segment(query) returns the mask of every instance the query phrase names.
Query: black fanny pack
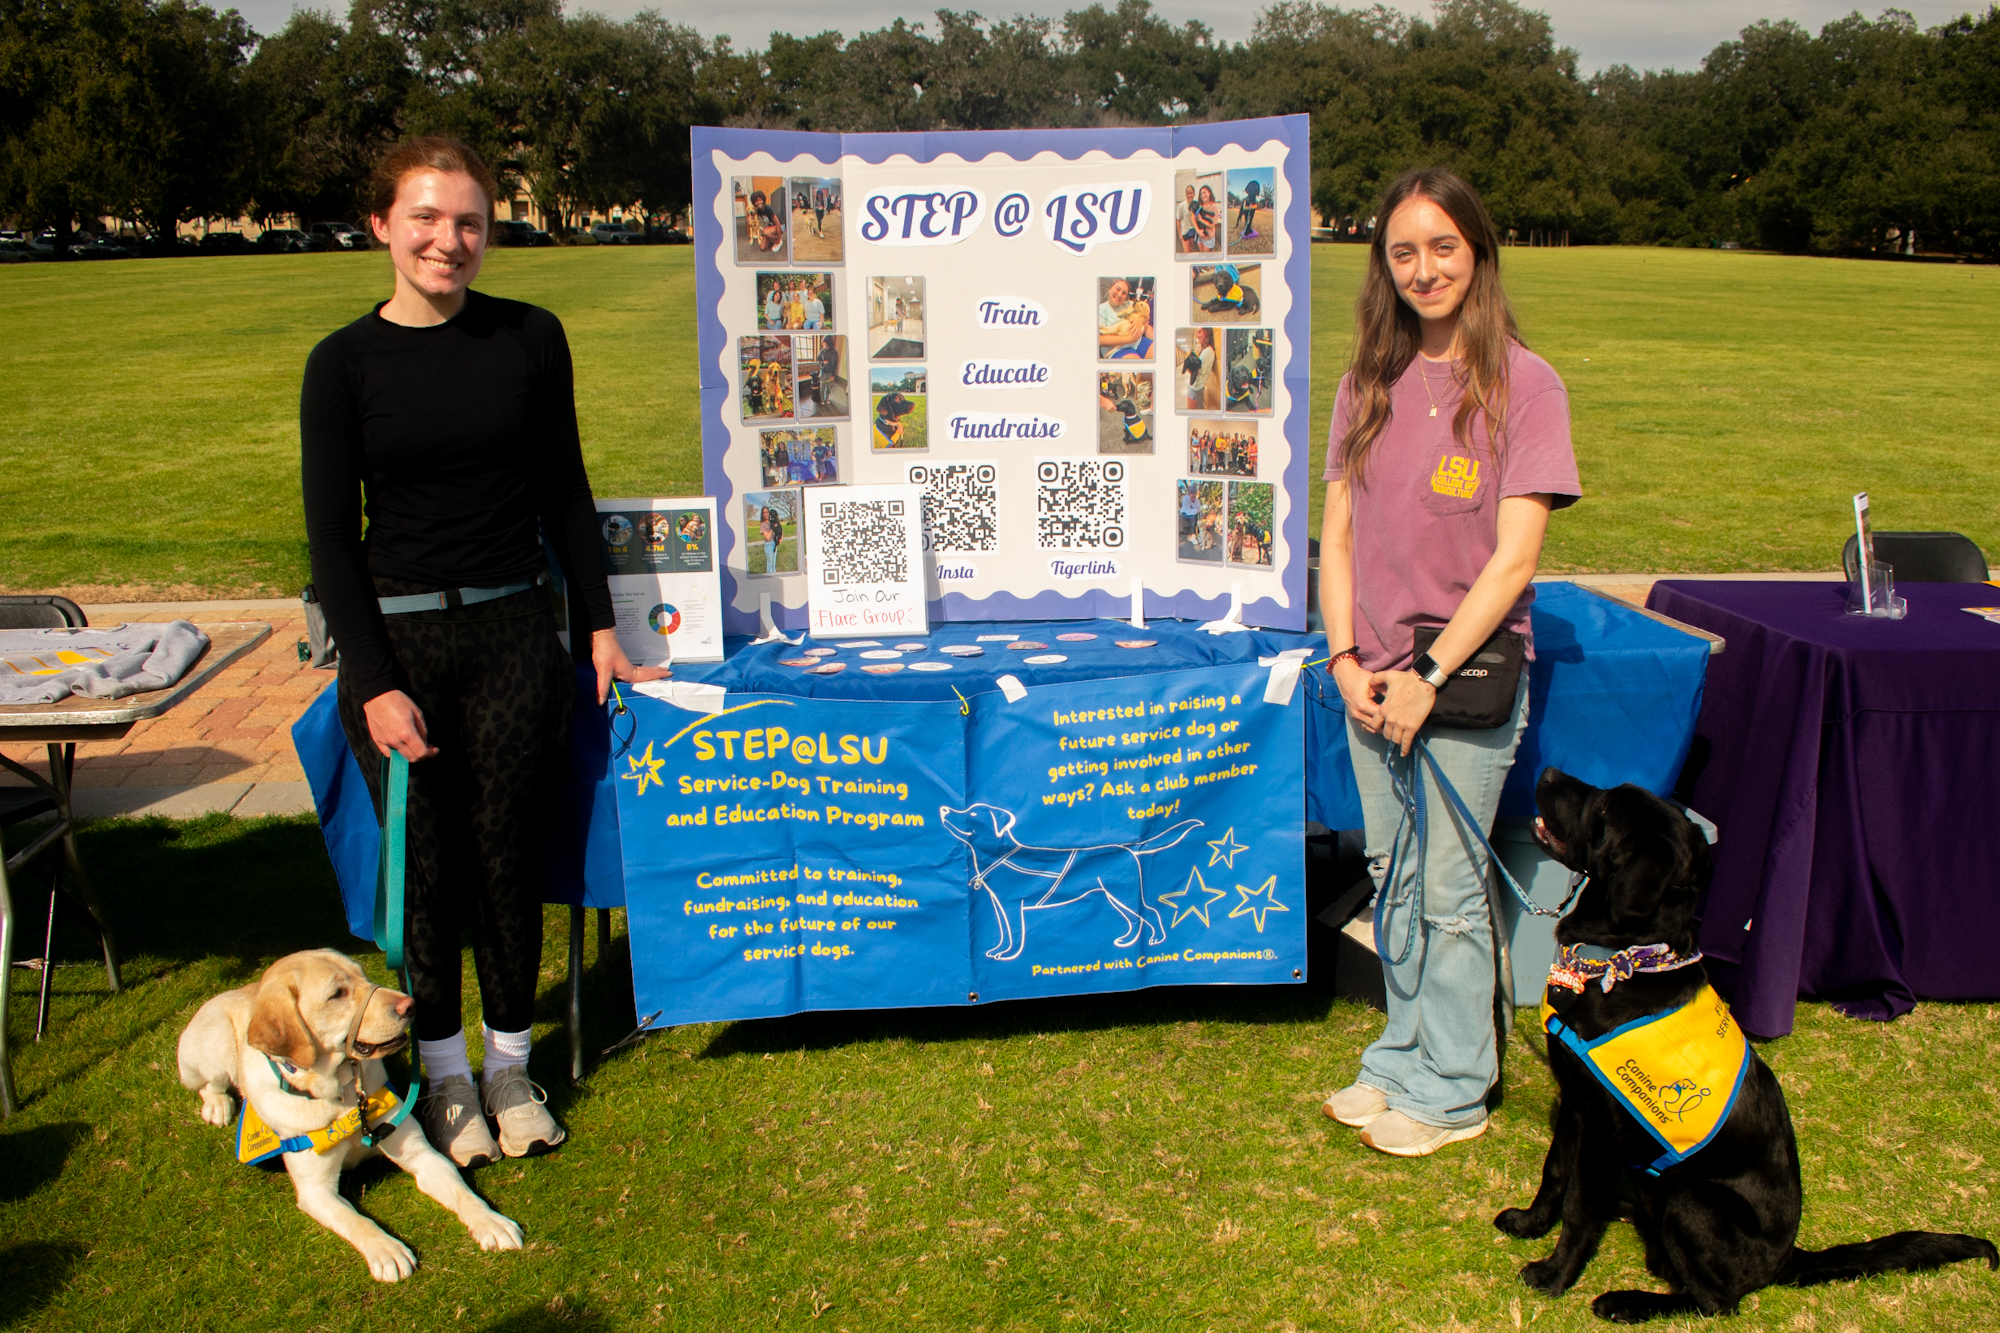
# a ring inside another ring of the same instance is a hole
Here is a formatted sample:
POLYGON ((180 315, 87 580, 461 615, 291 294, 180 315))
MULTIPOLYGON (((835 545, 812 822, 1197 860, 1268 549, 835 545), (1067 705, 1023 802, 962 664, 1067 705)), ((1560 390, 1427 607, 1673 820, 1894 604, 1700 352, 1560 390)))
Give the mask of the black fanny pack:
MULTIPOLYGON (((1492 729, 1512 720, 1521 675, 1525 664, 1526 639, 1519 633, 1499 629, 1441 686, 1426 724, 1448 729, 1492 729)), ((1414 629, 1414 654, 1421 656, 1429 651, 1443 627, 1421 626, 1414 629)))

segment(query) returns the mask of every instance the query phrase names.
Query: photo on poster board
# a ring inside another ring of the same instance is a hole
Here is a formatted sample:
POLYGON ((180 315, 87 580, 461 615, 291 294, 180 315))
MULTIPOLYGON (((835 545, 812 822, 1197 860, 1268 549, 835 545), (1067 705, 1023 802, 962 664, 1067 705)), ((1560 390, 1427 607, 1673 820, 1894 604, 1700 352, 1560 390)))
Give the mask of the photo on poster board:
POLYGON ((1100 361, 1119 360, 1149 360, 1153 358, 1156 339, 1155 312, 1158 303, 1155 278, 1138 276, 1101 277, 1098 282, 1097 356, 1100 361))
POLYGON ((911 463, 905 472, 908 483, 923 488, 924 550, 940 554, 974 554, 998 550, 998 464, 996 460, 962 460, 938 463, 911 463))
POLYGON ((739 337, 740 402, 744 423, 789 420, 794 416, 794 387, 792 371, 792 339, 784 335, 739 337))
POLYGON ((798 264, 840 264, 844 262, 842 180, 838 177, 793 177, 789 184, 792 203, 791 236, 791 260, 798 264))
POLYGON ((1227 564, 1269 569, 1273 564, 1274 512, 1274 484, 1266 482, 1229 481, 1228 486, 1228 523, 1227 564))
POLYGON ((920 276, 883 276, 869 278, 867 356, 876 360, 920 360, 925 358, 925 279, 920 276))
POLYGON ((923 367, 879 366, 871 368, 871 447, 873 451, 915 450, 928 448, 927 375, 923 367))
POLYGON ((1232 328, 1224 330, 1226 357, 1225 400, 1225 412, 1266 415, 1272 411, 1275 360, 1273 331, 1269 328, 1232 328))
POLYGON ((617 639, 631 661, 638 665, 664 665, 674 661, 710 661, 722 659, 722 614, 719 565, 715 557, 716 503, 708 498, 596 499, 602 556, 613 607, 617 639))
POLYGON ((1154 374, 1149 371, 1118 371, 1100 370, 1098 377, 1098 454, 1152 454, 1154 450, 1154 374))
POLYGON ((1225 491, 1223 482, 1182 479, 1177 482, 1177 559, 1186 562, 1220 565, 1224 563, 1224 521, 1225 491))
POLYGON ((1177 258, 1193 260, 1206 256, 1218 257, 1222 254, 1223 201, 1226 196, 1225 174, 1222 170, 1197 168, 1177 170, 1174 183, 1175 225, 1174 251, 1177 258))
POLYGON ((1216 329, 1204 327, 1177 329, 1175 335, 1175 410, 1180 413, 1217 412, 1221 410, 1222 357, 1216 329))
POLYGON ((801 491, 793 488, 746 493, 742 503, 746 553, 746 573, 755 576, 795 575, 803 572, 801 491))
POLYGON ((806 542, 814 554, 814 571, 808 581, 808 630, 816 636, 920 634, 928 632, 923 551, 923 490, 908 483, 823 489, 806 496, 806 542))
POLYGON ((836 431, 832 426, 806 427, 798 426, 763 430, 760 434, 760 460, 761 482, 765 487, 800 486, 837 484, 841 481, 836 431))
POLYGON ((1192 474, 1256 477, 1258 464, 1257 422, 1241 420, 1212 420, 1194 419, 1189 422, 1187 471, 1192 474))
POLYGON ((738 266, 787 262, 786 192, 784 178, 779 176, 738 176, 731 179, 735 259, 738 266))
POLYGON ((1189 269, 1191 294, 1190 321, 1196 323, 1249 323, 1255 321, 1260 313, 1262 277, 1260 264, 1221 263, 1212 265, 1198 264, 1189 269))
POLYGON ((851 393, 846 334, 802 336, 794 339, 793 355, 796 377, 795 411, 799 419, 827 418, 846 419, 851 415, 851 393))
POLYGON ((758 329, 772 331, 832 331, 835 327, 833 296, 833 276, 830 272, 759 271, 755 278, 758 329))
POLYGON ((1039 457, 1035 459, 1037 544, 1039 550, 1076 551, 1104 551, 1124 549, 1128 527, 1127 470, 1125 463, 1117 459, 1039 457))
POLYGON ((1268 166, 1229 169, 1227 176, 1228 221, 1226 228, 1226 249, 1230 257, 1274 254, 1275 210, 1275 168, 1268 166))

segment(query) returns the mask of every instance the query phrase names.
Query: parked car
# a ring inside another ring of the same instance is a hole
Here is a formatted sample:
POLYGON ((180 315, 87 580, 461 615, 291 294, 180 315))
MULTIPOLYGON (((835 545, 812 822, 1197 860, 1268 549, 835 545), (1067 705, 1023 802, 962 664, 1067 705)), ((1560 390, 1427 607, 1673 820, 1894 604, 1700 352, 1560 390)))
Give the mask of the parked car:
POLYGON ((0 263, 9 263, 28 262, 33 258, 28 249, 28 241, 18 233, 0 233, 0 263))
POLYGON ((593 225, 590 229, 591 238, 599 245, 633 245, 642 244, 646 241, 643 233, 628 230, 623 223, 605 221, 593 225))
POLYGON ((74 258, 89 260, 123 259, 132 257, 132 252, 112 239, 101 235, 80 232, 73 237, 71 247, 74 258))
POLYGON ((680 245, 692 244, 693 238, 690 232, 682 228, 674 226, 656 226, 648 234, 650 242, 657 244, 680 245))
POLYGON ((242 255, 255 253, 255 246, 238 232, 221 231, 207 233, 199 241, 199 252, 206 255, 242 255))
POLYGON ((552 246, 558 243, 548 232, 534 228, 527 221, 500 220, 495 223, 492 240, 495 245, 510 247, 533 247, 552 246))
POLYGON ((255 243, 257 250, 272 253, 291 253, 324 252, 328 247, 328 239, 294 229, 267 228, 260 234, 255 243))
POLYGON ((366 232, 348 223, 342 222, 317 222, 308 227, 308 234, 324 241, 326 249, 353 251, 370 249, 370 242, 366 232))

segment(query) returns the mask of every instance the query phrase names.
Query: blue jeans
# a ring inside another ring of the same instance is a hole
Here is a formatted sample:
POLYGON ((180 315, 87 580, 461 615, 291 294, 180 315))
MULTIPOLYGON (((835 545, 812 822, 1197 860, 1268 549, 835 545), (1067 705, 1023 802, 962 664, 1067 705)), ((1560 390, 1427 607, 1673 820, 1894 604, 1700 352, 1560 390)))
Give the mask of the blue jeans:
MULTIPOLYGON (((1384 968, 1388 1010, 1385 1032, 1364 1052, 1359 1082, 1383 1091, 1389 1107, 1427 1125, 1457 1128, 1483 1119, 1487 1094, 1497 1076, 1494 936, 1487 895, 1488 857, 1453 811, 1426 764, 1422 769, 1428 828, 1420 917, 1413 944, 1408 941, 1418 863, 1415 834, 1391 783, 1391 763, 1408 789, 1415 777, 1416 751, 1406 761, 1388 741, 1364 731, 1349 718, 1348 732, 1365 825, 1365 850, 1378 891, 1407 904, 1386 919, 1380 944, 1389 957, 1408 956, 1384 968), (1395 886, 1383 884, 1396 843, 1402 844, 1395 886)), ((1481 828, 1490 835, 1502 789, 1527 722, 1528 680, 1524 671, 1512 721, 1487 731, 1424 728, 1420 735, 1481 828)))

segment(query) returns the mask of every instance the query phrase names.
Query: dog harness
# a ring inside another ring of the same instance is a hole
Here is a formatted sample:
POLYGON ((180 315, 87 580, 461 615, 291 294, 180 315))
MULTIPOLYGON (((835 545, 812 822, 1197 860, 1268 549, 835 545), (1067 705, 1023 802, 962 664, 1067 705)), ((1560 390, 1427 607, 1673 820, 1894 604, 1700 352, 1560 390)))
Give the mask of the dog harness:
MULTIPOLYGON (((1654 1160, 1631 1164, 1652 1177, 1686 1160, 1712 1140, 1726 1121, 1743 1085, 1750 1063, 1749 1045, 1726 1004, 1710 985, 1704 984, 1689 1002, 1675 1010, 1648 1015, 1587 1042, 1564 1022, 1545 997, 1540 1012, 1545 1032, 1568 1048, 1664 1150, 1654 1160)), ((1566 947, 1550 975, 1549 984, 1582 993, 1582 978, 1564 967, 1572 950, 1566 947)), ((1665 966, 1633 966, 1624 971, 1664 971, 1696 961, 1698 956, 1665 966)), ((1617 974, 1615 969, 1602 971, 1602 989, 1609 991, 1617 974)), ((1661 944, 1647 949, 1672 950, 1661 944)))
POLYGON ((289 1137, 281 1137, 261 1120, 246 1096, 243 1102, 237 1144, 239 1163, 255 1165, 282 1154, 311 1149, 322 1155, 359 1133, 370 1146, 381 1141, 407 1118, 416 1101, 419 1085, 413 1078, 410 1087, 400 1096, 386 1085, 344 1112, 324 1128, 289 1137))
POLYGON ((1144 439, 1149 428, 1149 421, 1135 410, 1123 416, 1123 431, 1128 440, 1137 442, 1144 439))

